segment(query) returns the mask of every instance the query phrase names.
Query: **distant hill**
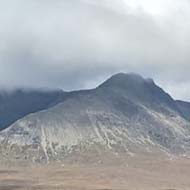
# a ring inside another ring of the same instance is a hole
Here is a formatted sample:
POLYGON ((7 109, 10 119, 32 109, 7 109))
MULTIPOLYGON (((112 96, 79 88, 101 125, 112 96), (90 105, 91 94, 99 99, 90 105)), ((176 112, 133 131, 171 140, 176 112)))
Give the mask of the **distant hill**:
POLYGON ((64 99, 66 93, 60 90, 51 91, 43 90, 35 90, 15 89, 17 90, 10 91, 0 90, 0 130, 1 130, 9 126, 13 123, 19 119, 20 119, 28 114, 36 112, 45 109, 49 108, 54 105, 55 105, 64 99))

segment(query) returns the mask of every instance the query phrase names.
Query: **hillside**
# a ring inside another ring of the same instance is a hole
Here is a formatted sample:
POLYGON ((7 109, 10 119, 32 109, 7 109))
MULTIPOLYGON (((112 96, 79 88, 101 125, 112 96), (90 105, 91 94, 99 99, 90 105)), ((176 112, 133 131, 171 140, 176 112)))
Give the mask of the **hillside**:
POLYGON ((56 105, 45 110, 30 114, 16 122, 8 128, 0 133, 0 139, 1 145, 0 149, 4 159, 10 158, 11 160, 39 162, 46 163, 55 160, 66 160, 77 161, 77 160, 97 162, 100 160, 104 161, 112 158, 115 159, 119 158, 123 159, 128 156, 151 153, 159 153, 177 155, 184 155, 189 153, 190 141, 190 124, 186 117, 185 111, 181 109, 173 98, 162 89, 156 85, 152 79, 146 79, 136 74, 128 74, 120 73, 113 76, 96 88, 91 90, 77 91, 69 93, 63 101, 56 105))

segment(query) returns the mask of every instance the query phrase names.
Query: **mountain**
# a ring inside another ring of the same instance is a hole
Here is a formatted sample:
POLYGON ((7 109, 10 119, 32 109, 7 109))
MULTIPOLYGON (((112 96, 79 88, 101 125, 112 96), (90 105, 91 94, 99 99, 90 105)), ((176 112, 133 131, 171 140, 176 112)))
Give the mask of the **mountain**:
POLYGON ((158 153, 178 155, 188 155, 190 148, 190 124, 187 118, 187 110, 183 109, 179 105, 180 103, 174 99, 162 89, 156 85, 152 79, 146 79, 136 74, 128 74, 120 73, 113 76, 96 88, 91 90, 76 91, 68 93, 64 99, 56 105, 47 109, 28 115, 17 121, 8 128, 4 130, 0 133, 0 150, 1 158, 20 161, 45 162, 56 160, 71 160, 75 162, 80 159, 85 162, 92 160, 97 163, 99 160, 124 159, 128 156, 140 155, 150 153, 158 153))
POLYGON ((176 103, 179 109, 185 118, 190 121, 190 102, 186 102, 178 100, 177 99, 176 103))
POLYGON ((16 121, 31 113, 33 113, 41 110, 46 109, 58 103, 63 100, 66 94, 66 93, 60 90, 53 91, 43 90, 30 90, 18 89, 10 92, 3 90, 0 91, 0 130, 4 129, 12 124, 16 121))

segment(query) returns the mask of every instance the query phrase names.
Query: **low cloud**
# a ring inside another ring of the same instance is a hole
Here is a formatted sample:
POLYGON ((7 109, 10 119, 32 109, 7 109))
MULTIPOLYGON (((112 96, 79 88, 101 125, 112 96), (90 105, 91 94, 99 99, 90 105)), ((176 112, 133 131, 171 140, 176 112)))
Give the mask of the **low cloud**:
POLYGON ((84 88, 93 88, 109 76, 118 72, 136 72, 141 74, 146 77, 151 77, 155 79, 157 83, 167 90, 176 98, 190 100, 190 89, 188 89, 190 81, 189 73, 190 67, 190 55, 189 51, 190 47, 190 6, 187 0, 177 1, 155 1, 159 5, 155 7, 150 1, 146 0, 144 5, 140 1, 122 0, 115 1, 113 0, 102 0, 101 2, 97 0, 58 0, 54 1, 34 0, 30 0, 26 1, 22 0, 15 1, 11 0, 4 1, 0 0, 0 22, 1 26, 0 33, 0 85, 7 88, 20 87, 37 87, 60 88, 66 90, 70 90, 84 88), (162 7, 165 7, 163 12, 162 7))

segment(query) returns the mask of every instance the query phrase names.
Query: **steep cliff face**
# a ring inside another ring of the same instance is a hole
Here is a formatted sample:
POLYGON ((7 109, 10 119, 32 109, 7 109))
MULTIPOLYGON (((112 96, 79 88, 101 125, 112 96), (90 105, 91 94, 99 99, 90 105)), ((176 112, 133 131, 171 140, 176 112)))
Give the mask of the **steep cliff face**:
POLYGON ((19 120, 7 129, 0 133, 1 151, 5 158, 8 157, 19 159, 31 160, 34 162, 47 162, 53 160, 61 160, 81 154, 85 155, 90 154, 94 157, 104 154, 111 154, 119 156, 137 154, 158 151, 174 154, 188 154, 190 147, 190 125, 184 116, 184 114, 173 99, 153 82, 151 79, 145 79, 138 75, 134 74, 125 74, 121 73, 113 76, 95 89, 86 91, 72 92, 60 103, 46 110, 31 114, 19 120))

